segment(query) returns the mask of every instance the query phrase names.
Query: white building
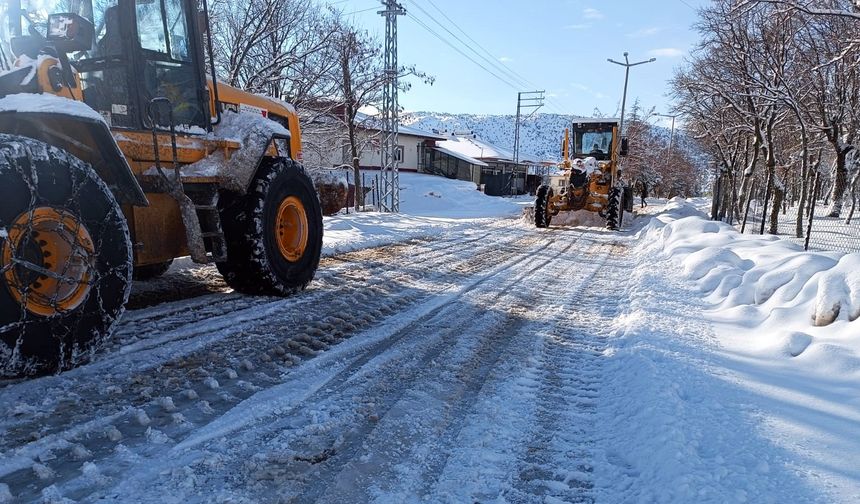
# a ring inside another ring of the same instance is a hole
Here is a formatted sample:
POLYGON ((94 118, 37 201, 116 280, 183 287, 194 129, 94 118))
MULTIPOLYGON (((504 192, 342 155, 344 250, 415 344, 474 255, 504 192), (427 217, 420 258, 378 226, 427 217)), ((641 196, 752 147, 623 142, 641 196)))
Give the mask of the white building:
POLYGON ((513 192, 521 194, 532 190, 537 178, 530 174, 529 167, 534 163, 522 160, 518 163, 514 163, 512 151, 495 145, 478 138, 472 131, 445 134, 445 140, 435 142, 435 145, 425 147, 423 158, 419 160, 420 171, 475 182, 487 195, 509 195, 513 192))
MULTIPOLYGON (((351 150, 346 126, 340 120, 332 119, 308 125, 303 133, 303 162, 307 167, 334 167, 352 164, 351 150)), ((419 171, 420 157, 427 146, 433 146, 436 141, 446 140, 445 136, 402 125, 399 127, 397 157, 399 170, 415 172, 419 171)), ((380 122, 377 118, 360 113, 356 119, 356 129, 357 147, 359 151, 359 164, 362 169, 377 170, 381 168, 382 160, 381 146, 382 134, 380 122)))

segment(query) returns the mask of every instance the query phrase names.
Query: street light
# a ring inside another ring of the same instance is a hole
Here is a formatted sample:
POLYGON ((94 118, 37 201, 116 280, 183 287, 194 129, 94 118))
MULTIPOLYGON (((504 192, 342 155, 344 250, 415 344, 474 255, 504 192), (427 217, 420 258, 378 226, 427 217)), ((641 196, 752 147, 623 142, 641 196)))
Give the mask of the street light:
POLYGON ((628 58, 629 52, 624 52, 624 57, 625 61, 624 63, 616 61, 610 58, 606 61, 625 67, 625 79, 622 103, 619 130, 620 134, 623 135, 624 117, 626 102, 626 98, 630 67, 636 66, 656 61, 656 57, 651 59, 634 63, 630 63, 628 58))
POLYGON ((675 120, 678 115, 667 114, 663 114, 655 113, 654 115, 656 116, 670 118, 672 119, 671 127, 670 140, 667 156, 666 167, 668 171, 668 169, 671 158, 672 149, 673 145, 675 124, 675 120))

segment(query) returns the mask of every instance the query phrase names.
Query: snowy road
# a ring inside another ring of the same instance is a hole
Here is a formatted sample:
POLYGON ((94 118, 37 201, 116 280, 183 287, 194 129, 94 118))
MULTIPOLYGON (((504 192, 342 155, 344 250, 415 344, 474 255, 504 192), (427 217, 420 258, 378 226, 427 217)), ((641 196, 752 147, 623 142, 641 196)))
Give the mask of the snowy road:
POLYGON ((59 376, 6 385, 0 391, 0 402, 10 408, 0 429, 0 481, 17 501, 204 502, 317 502, 488 501, 502 495, 508 502, 593 501, 592 458, 595 401, 606 334, 624 291, 616 280, 624 277, 625 237, 600 230, 562 229, 539 232, 509 220, 444 238, 360 251, 324 260, 312 289, 289 299, 241 296, 227 291, 212 273, 198 269, 185 291, 197 296, 178 300, 176 287, 141 286, 132 302, 143 309, 127 312, 111 345, 92 364, 59 376))
MULTIPOLYGON (((310 289, 291 298, 249 297, 230 292, 212 267, 176 267, 164 279, 139 284, 114 338, 92 363, 58 376, 0 384, 0 502, 223 503, 403 503, 749 502, 846 503, 860 500, 860 406, 856 392, 860 379, 855 323, 846 318, 828 327, 810 328, 819 271, 837 263, 829 255, 810 256, 775 240, 742 239, 731 227, 706 220, 688 203, 674 201, 654 218, 641 217, 620 234, 593 227, 557 227, 540 231, 511 218, 447 221, 421 239, 325 257, 310 289)), ((397 221, 398 230, 420 237, 428 228, 406 229, 397 221)), ((353 230, 356 217, 332 223, 353 230)), ((845 257, 845 268, 856 273, 855 258, 845 257)), ((387 239, 385 226, 373 224, 377 236, 387 239)))

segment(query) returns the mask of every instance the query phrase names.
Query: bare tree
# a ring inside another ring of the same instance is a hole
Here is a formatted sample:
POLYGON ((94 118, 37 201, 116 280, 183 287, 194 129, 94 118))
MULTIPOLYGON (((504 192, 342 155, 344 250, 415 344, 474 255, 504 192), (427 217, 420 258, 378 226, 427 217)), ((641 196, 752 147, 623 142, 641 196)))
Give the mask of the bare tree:
POLYGON ((332 44, 334 19, 330 13, 324 10, 311 0, 249 0, 242 2, 232 2, 228 0, 217 0, 212 7, 212 36, 216 51, 216 61, 219 77, 232 86, 286 100, 300 106, 331 89, 331 81, 326 78, 334 63, 329 52, 332 44))
POLYGON ((356 131, 359 112, 361 108, 381 102, 386 75, 382 66, 382 54, 381 45, 366 32, 347 24, 341 24, 335 39, 336 54, 338 65, 334 70, 340 73, 338 93, 343 104, 342 119, 346 129, 355 181, 355 208, 357 212, 363 204, 364 191, 361 185, 360 160, 360 153, 356 131))
MULTIPOLYGON (((336 90, 337 102, 342 110, 336 117, 343 122, 346 130, 351 164, 353 168, 355 183, 355 209, 359 210, 363 203, 364 192, 361 185, 360 160, 361 148, 357 128, 364 125, 366 129, 378 129, 381 123, 378 117, 369 114, 361 115, 361 109, 367 107, 380 108, 387 76, 383 67, 383 54, 381 44, 365 30, 360 29, 342 19, 338 24, 333 44, 337 65, 332 70, 332 80, 337 82, 336 90)), ((398 84, 401 91, 408 91, 412 85, 406 78, 412 76, 432 85, 433 78, 411 66, 404 66, 398 69, 398 84)))
POLYGON ((697 28, 703 38, 685 67, 677 72, 672 84, 677 106, 694 135, 707 141, 714 156, 731 181, 733 197, 715 206, 715 218, 737 215, 744 203, 752 197, 752 180, 758 179, 758 188, 765 187, 766 204, 772 202, 768 219, 770 232, 776 233, 779 213, 785 211, 789 203, 799 205, 794 234, 801 235, 803 217, 812 197, 811 186, 815 164, 821 159, 832 161, 833 170, 827 181, 831 215, 839 216, 847 193, 854 197, 855 166, 853 152, 858 122, 858 52, 857 47, 860 10, 855 2, 840 0, 716 0, 701 12, 697 28), (735 199, 736 179, 741 162, 743 178, 735 199), (827 145, 829 154, 820 150, 827 145), (763 164, 765 171, 756 169, 763 164))

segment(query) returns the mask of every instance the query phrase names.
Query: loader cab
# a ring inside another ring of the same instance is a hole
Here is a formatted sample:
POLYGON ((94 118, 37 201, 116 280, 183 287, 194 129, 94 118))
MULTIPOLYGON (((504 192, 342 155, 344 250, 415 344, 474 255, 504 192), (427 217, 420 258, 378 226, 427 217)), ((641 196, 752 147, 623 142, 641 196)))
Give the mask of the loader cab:
POLYGON ((586 120, 573 123, 573 148, 572 157, 581 159, 588 157, 593 157, 599 161, 605 161, 613 159, 613 154, 616 142, 618 122, 611 120, 601 119, 603 120, 590 121, 586 120))
MULTIPOLYGON (((197 18, 197 2, 192 0, 24 0, 9 0, 7 11, 8 24, 4 23, 10 38, 26 36, 31 24, 39 26, 46 22, 49 14, 74 13, 91 22, 94 29, 93 43, 90 49, 67 54, 80 79, 80 99, 103 116, 112 129, 151 129, 153 125, 149 117, 150 104, 154 98, 167 98, 172 106, 174 125, 189 133, 210 131, 210 103, 205 77, 201 34, 197 18)), ((156 114, 158 129, 169 127, 168 114, 156 114)))

